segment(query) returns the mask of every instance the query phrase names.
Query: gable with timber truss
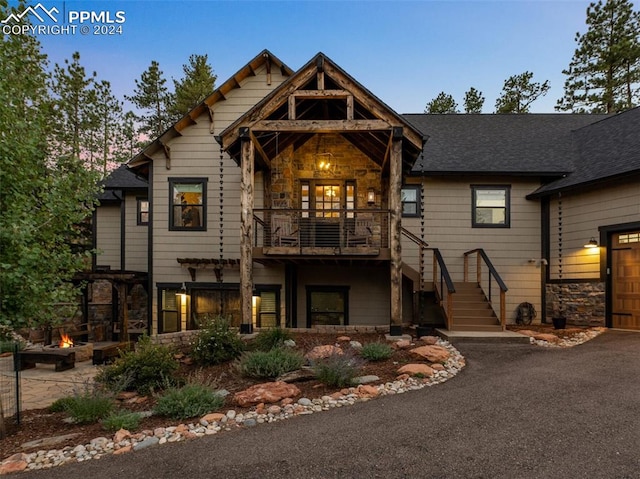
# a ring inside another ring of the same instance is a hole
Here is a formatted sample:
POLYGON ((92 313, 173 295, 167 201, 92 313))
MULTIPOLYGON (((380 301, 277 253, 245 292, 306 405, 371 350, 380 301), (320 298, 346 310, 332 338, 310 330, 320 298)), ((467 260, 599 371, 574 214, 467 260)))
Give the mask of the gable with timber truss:
POLYGON ((378 164, 384 171, 388 171, 392 139, 401 135, 403 140, 402 161, 404 169, 409 169, 422 150, 423 134, 391 109, 324 55, 320 53, 287 80, 222 132, 217 138, 224 150, 239 163, 240 155, 240 137, 244 134, 249 135, 256 149, 256 169, 271 169, 271 163, 278 153, 292 145, 297 149, 318 134, 339 134, 378 164))

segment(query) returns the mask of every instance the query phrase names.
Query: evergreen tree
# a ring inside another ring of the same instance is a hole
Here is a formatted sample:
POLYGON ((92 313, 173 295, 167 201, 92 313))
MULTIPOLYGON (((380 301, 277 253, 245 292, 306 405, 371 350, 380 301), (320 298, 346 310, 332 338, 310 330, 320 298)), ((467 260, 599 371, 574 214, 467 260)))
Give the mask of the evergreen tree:
POLYGON ((95 112, 97 117, 95 135, 95 147, 92 151, 96 153, 99 166, 104 176, 119 163, 129 158, 130 156, 126 148, 123 148, 125 131, 124 132, 125 120, 122 103, 112 94, 110 82, 104 80, 95 84, 96 107, 95 112))
POLYGON ((470 114, 476 114, 481 113, 485 99, 481 92, 477 90, 472 86, 465 94, 464 103, 464 107, 465 113, 470 114))
POLYGON ((458 113, 457 108, 458 106, 453 97, 453 96, 442 91, 435 98, 426 104, 425 113, 436 114, 452 114, 458 113))
POLYGON ((171 113, 173 118, 177 120, 184 115, 201 102, 212 93, 215 87, 215 82, 217 78, 208 62, 208 55, 195 55, 189 56, 189 63, 183 66, 184 77, 180 81, 174 80, 174 100, 171 106, 171 113))
POLYGON ((542 83, 532 82, 533 73, 527 71, 521 74, 512 76, 505 80, 501 96, 496 101, 496 113, 529 113, 530 105, 541 96, 545 96, 550 88, 548 80, 542 83))
POLYGON ((92 88, 97 73, 87 76, 84 68, 80 63, 80 54, 76 51, 72 56, 72 61, 65 60, 63 66, 56 63, 50 83, 50 87, 53 97, 52 105, 53 111, 51 118, 54 149, 52 153, 58 156, 71 156, 77 158, 90 155, 91 148, 92 132, 95 128, 97 119, 95 112, 95 95, 92 88))
POLYGON ((562 70, 566 77, 564 88, 564 97, 557 101, 556 110, 576 112, 610 113, 624 109, 629 109, 640 102, 639 86, 640 82, 640 12, 633 10, 633 4, 628 0, 607 0, 605 4, 600 0, 596 3, 591 3, 587 10, 586 23, 588 27, 584 34, 576 33, 577 47, 567 70, 562 70))
MULTIPOLYGON (((49 124, 51 120, 46 59, 36 38, 27 34, 17 35, 4 35, 0 37, 0 155, 0 316, 0 323, 15 329, 50 324, 55 317, 56 303, 74 301, 77 293, 71 281, 74 274, 83 267, 83 258, 87 258, 75 248, 78 240, 78 225, 90 215, 96 193, 96 179, 76 156, 50 156, 49 124)), ((0 18, 5 18, 12 12, 0 1, 0 18)))
POLYGON ((136 87, 133 96, 126 96, 125 98, 133 103, 139 109, 145 113, 136 117, 141 124, 140 129, 140 133, 147 135, 152 139, 157 137, 169 127, 171 121, 169 113, 169 107, 172 101, 172 96, 165 85, 166 81, 157 61, 152 61, 148 69, 142 73, 140 79, 135 80, 136 87))

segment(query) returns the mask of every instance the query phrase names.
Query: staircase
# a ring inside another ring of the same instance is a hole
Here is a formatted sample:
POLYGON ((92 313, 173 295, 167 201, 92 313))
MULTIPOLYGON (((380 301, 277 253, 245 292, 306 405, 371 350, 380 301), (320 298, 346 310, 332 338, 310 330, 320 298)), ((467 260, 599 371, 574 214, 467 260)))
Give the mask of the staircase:
POLYGON ((477 283, 469 282, 455 282, 455 304, 453 310, 453 321, 450 330, 455 331, 501 332, 502 328, 500 322, 485 295, 480 287, 477 283))

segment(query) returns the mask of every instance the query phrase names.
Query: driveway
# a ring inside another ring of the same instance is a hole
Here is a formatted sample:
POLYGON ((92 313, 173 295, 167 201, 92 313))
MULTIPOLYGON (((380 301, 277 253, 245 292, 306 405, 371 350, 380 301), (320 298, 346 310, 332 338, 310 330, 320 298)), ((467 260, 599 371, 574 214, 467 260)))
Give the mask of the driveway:
POLYGON ((609 331, 587 343, 571 349, 549 349, 526 345, 460 345, 459 349, 467 357, 467 367, 455 378, 441 385, 395 396, 389 396, 353 406, 182 443, 167 444, 124 455, 19 475, 23 478, 100 478, 127 477, 162 478, 174 477, 251 478, 465 478, 472 477, 495 478, 640 478, 640 334, 609 331))

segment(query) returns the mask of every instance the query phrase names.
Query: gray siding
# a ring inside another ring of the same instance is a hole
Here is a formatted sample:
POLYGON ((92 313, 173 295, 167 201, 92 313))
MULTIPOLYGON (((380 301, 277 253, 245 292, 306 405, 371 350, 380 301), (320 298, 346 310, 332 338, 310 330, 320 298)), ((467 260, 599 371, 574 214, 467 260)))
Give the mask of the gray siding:
MULTIPOLYGON (((533 303, 539 311, 541 303, 540 230, 540 206, 538 202, 526 200, 526 196, 539 186, 538 182, 503 178, 459 177, 455 178, 428 178, 424 180, 425 198, 424 212, 425 226, 424 237, 429 246, 438 248, 441 252, 454 282, 461 282, 464 278, 464 253, 477 248, 484 249, 509 289, 506 298, 507 321, 514 321, 516 306, 523 301, 533 303), (472 228, 472 185, 511 185, 511 226, 507 228, 472 228)), ((419 271, 418 246, 403 237, 403 262, 419 271)), ((419 218, 403 218, 403 226, 418 236, 421 234, 419 218)), ((432 282, 432 253, 427 251, 425 277, 426 282, 432 282)), ((470 259, 470 280, 475 279, 475 254, 470 259)), ((499 311, 497 290, 495 289, 494 311, 499 311)))
MULTIPOLYGON (((154 155, 153 182, 153 203, 154 207, 153 230, 153 282, 190 282, 191 278, 187 270, 177 263, 177 258, 219 258, 221 229, 222 235, 223 257, 229 259, 239 259, 240 225, 240 167, 224 153, 222 159, 220 148, 214 137, 285 80, 279 71, 272 72, 270 86, 266 81, 266 69, 262 67, 256 71, 256 75, 243 80, 240 86, 227 94, 226 99, 213 105, 213 135, 209 114, 201 115, 195 124, 183 130, 182 135, 170 141, 171 161, 169 170, 165 156, 161 153, 154 155), (173 177, 195 177, 208 179, 206 209, 207 231, 169 231, 169 181, 173 177), (222 164, 223 198, 223 210, 220 207, 221 160, 222 164)), ((276 274, 261 274, 265 270, 257 267, 253 282, 270 283, 279 283, 281 278, 276 274)), ((215 282, 216 278, 213 269, 197 271, 197 282, 215 282)), ((223 270, 223 281, 239 283, 239 272, 237 268, 223 270)), ((155 332, 157 315, 157 291, 154 287, 153 314, 155 332)))
MULTIPOLYGON (((588 249, 583 246, 592 237, 599 239, 599 227, 640 221, 640 184, 626 184, 574 195, 562 195, 562 279, 573 280, 600 279, 600 255, 606 254, 603 248, 588 249)), ((559 279, 558 197, 554 197, 550 204, 550 255, 549 262, 551 279, 559 279)))
POLYGON ((96 210, 96 246, 98 251, 96 257, 96 264, 99 266, 108 266, 112 269, 120 270, 121 264, 121 211, 119 205, 105 205, 99 206, 96 210))
POLYGON ((125 269, 131 271, 148 272, 148 259, 147 255, 148 247, 148 225, 137 225, 137 199, 143 195, 127 194, 125 198, 125 229, 126 233, 125 240, 125 269))

